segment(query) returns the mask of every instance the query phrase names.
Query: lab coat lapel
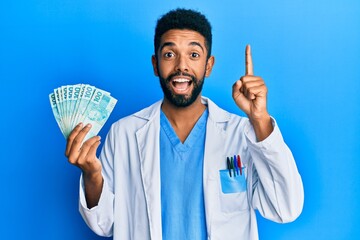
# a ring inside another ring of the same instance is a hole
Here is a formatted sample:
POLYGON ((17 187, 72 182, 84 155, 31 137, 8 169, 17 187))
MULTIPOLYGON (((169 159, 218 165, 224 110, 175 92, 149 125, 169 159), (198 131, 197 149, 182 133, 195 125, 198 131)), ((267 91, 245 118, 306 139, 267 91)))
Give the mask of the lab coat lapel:
POLYGON ((159 148, 160 120, 160 115, 159 113, 161 102, 159 102, 140 112, 138 116, 148 121, 141 129, 139 129, 136 133, 137 142, 140 160, 141 170, 141 175, 144 189, 148 212, 149 225, 150 229, 151 239, 162 239, 161 216, 161 204, 160 181, 160 159, 159 148))
POLYGON ((204 159, 204 179, 217 179, 218 175, 218 170, 225 166, 226 161, 224 159, 225 155, 224 148, 225 139, 227 135, 225 126, 230 118, 230 114, 219 107, 209 99, 203 97, 202 99, 203 103, 208 105, 209 115, 207 123, 206 134, 205 150, 204 159))
POLYGON ((209 115, 207 123, 205 148, 204 157, 203 177, 204 191, 205 206, 207 225, 207 229, 210 236, 211 236, 211 230, 212 214, 214 209, 217 209, 217 202, 213 199, 217 199, 218 187, 219 170, 223 168, 225 164, 226 154, 224 151, 224 146, 226 135, 226 128, 223 126, 230 120, 230 114, 216 106, 213 102, 206 98, 202 98, 203 102, 208 105, 209 115))

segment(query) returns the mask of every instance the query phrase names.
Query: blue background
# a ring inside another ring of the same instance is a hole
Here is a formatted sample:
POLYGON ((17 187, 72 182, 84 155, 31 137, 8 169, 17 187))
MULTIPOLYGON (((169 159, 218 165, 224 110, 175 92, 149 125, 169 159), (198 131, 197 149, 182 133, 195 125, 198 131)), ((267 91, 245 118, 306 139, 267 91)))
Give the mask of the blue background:
POLYGON ((53 117, 47 95, 55 88, 65 84, 88 83, 109 91, 118 99, 118 104, 100 134, 104 138, 112 122, 148 105, 162 97, 158 79, 152 73, 151 58, 153 51, 153 33, 156 20, 160 15, 175 7, 189 7, 204 12, 213 24, 213 53, 217 60, 212 74, 206 81, 203 93, 231 112, 242 114, 234 104, 231 95, 231 87, 234 81, 244 74, 244 49, 247 42, 252 45, 255 74, 264 77, 268 87, 268 109, 277 120, 286 141, 293 151, 305 185, 305 203, 302 215, 293 223, 284 225, 273 223, 262 218, 258 219, 261 239, 358 239, 360 218, 359 157, 360 150, 358 141, 360 116, 359 100, 360 80, 360 2, 356 0, 280 0, 232 1, 226 0, 184 1, 76 0, 32 0, 2 0, 0 4, 0 41, 1 137, 0 210, 1 214, 0 239, 100 239, 88 229, 78 212, 78 181, 80 170, 68 163, 64 155, 65 141, 53 117))

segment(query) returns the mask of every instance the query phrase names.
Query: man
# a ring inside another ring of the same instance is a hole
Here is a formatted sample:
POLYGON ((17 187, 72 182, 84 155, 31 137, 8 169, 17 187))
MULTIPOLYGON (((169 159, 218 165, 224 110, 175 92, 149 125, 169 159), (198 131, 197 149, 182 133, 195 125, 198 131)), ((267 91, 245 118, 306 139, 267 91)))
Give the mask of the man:
POLYGON ((292 222, 301 212, 303 204, 303 188, 301 179, 290 151, 284 142, 276 123, 267 112, 266 103, 267 88, 262 78, 254 75, 250 47, 246 46, 246 74, 233 84, 233 98, 238 107, 247 114, 248 119, 231 114, 219 108, 211 100, 200 96, 205 77, 209 76, 215 61, 211 54, 212 36, 209 21, 200 13, 192 10, 178 9, 169 12, 160 18, 157 23, 154 42, 155 50, 152 60, 155 75, 159 77, 164 96, 163 100, 137 113, 119 120, 111 127, 100 156, 101 162, 96 156, 96 150, 100 143, 100 137, 96 136, 81 144, 91 126, 78 125, 69 136, 66 151, 66 155, 71 163, 81 168, 82 172, 80 188, 80 212, 91 229, 101 236, 112 236, 117 239, 258 239, 255 209, 264 217, 277 222, 292 222))

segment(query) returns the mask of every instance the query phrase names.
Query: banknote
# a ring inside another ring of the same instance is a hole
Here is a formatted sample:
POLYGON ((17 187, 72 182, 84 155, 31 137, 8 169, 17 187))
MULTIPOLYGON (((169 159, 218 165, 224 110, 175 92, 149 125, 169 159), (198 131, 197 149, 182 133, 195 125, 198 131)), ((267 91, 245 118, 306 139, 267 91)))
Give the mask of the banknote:
POLYGON ((61 89, 61 95, 60 97, 61 101, 60 103, 63 110, 63 118, 65 123, 68 124, 67 117, 66 109, 67 95, 67 86, 62 86, 61 89))
POLYGON ((61 93, 60 92, 61 88, 57 88, 55 89, 54 90, 55 99, 57 110, 58 108, 58 114, 61 119, 63 118, 62 113, 62 109, 60 103, 60 97, 61 93))
POLYGON ((64 132, 64 126, 62 122, 62 120, 59 113, 59 109, 58 111, 55 95, 55 93, 50 93, 49 96, 51 107, 55 118, 58 125, 62 132, 64 132))
POLYGON ((81 122, 85 125, 89 123, 93 126, 92 127, 89 132, 85 138, 85 142, 89 138, 97 135, 100 130, 105 123, 116 104, 117 100, 113 98, 106 92, 100 89, 96 89, 84 113, 81 117, 81 122))
POLYGON ((81 97, 80 95, 79 104, 77 108, 76 115, 74 122, 74 125, 77 125, 77 123, 82 122, 83 117, 88 106, 95 91, 96 87, 89 85, 85 85, 81 97))
POLYGON ((81 101, 82 96, 85 89, 86 84, 79 84, 79 89, 77 89, 78 92, 76 98, 75 96, 76 100, 74 103, 72 112, 74 113, 71 118, 71 127, 69 128, 73 129, 76 125, 77 123, 76 121, 78 116, 77 114, 79 105, 81 101))
POLYGON ((111 96, 110 92, 105 91, 88 84, 77 84, 73 85, 67 85, 59 87, 49 94, 50 103, 54 117, 66 140, 76 125, 81 122, 85 125, 89 123, 93 126, 90 131, 86 136, 84 141, 92 137, 97 135, 109 117, 117 102, 115 98, 111 96))

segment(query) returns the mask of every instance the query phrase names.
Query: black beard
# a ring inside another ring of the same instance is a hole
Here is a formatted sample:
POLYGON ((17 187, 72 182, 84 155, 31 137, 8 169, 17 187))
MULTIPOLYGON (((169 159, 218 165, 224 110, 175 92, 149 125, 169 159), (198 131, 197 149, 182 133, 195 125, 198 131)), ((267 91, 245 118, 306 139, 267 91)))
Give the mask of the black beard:
POLYGON ((165 98, 172 104, 177 107, 185 108, 186 107, 191 105, 198 97, 202 90, 203 85, 205 76, 205 72, 203 77, 199 80, 194 76, 187 73, 177 72, 173 74, 172 74, 165 79, 159 74, 159 78, 161 87, 163 91, 165 98), (174 94, 171 90, 170 83, 171 85, 171 79, 176 76, 186 76, 191 77, 191 80, 193 85, 193 89, 190 96, 174 94))

